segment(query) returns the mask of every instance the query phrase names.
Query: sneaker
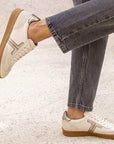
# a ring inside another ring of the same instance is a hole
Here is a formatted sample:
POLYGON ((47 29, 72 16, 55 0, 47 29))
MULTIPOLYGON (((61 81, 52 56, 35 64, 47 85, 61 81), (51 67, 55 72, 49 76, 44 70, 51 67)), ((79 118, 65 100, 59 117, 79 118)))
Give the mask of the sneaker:
POLYGON ((67 117, 67 112, 65 111, 63 115, 62 123, 62 127, 63 133, 65 136, 73 137, 80 136, 95 136, 108 139, 114 139, 114 124, 111 123, 99 116, 98 116, 91 112, 86 112, 84 113, 84 117, 80 119, 76 120, 73 120, 67 117))
POLYGON ((12 12, 7 25, 3 38, 0 45, 0 78, 3 78, 7 76, 10 71, 12 67, 15 63, 16 62, 22 57, 28 53, 36 47, 36 44, 30 39, 28 39, 27 34, 28 28, 30 23, 34 21, 40 21, 40 18, 33 14, 27 12, 23 10, 17 8, 12 12))

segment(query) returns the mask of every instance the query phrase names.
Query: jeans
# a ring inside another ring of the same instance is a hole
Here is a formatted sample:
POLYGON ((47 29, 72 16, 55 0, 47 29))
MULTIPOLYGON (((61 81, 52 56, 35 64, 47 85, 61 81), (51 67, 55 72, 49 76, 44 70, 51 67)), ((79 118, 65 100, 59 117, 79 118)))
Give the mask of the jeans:
POLYGON ((64 54, 65 53, 71 50, 72 50, 71 70, 70 81, 70 87, 69 91, 68 106, 70 107, 79 109, 85 111, 92 111, 93 107, 93 104, 95 97, 98 85, 100 75, 105 53, 108 36, 109 34, 113 33, 114 29, 114 0, 79 0, 73 0, 75 6, 77 4, 80 4, 72 8, 52 16, 46 18, 46 22, 50 31, 51 32, 53 37, 64 54))

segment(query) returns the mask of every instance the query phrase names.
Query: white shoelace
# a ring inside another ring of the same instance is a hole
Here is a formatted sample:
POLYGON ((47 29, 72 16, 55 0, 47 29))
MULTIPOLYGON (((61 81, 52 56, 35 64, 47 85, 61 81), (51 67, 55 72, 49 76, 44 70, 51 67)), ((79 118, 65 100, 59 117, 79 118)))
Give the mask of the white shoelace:
POLYGON ((17 51, 12 60, 13 63, 17 62, 17 61, 28 53, 33 49, 29 47, 31 46, 27 46, 29 45, 27 44, 22 48, 24 49, 21 49, 17 50, 17 51))
POLYGON ((112 128, 114 125, 114 124, 113 124, 107 120, 98 115, 97 115, 93 113, 90 114, 86 116, 91 119, 97 123, 107 128, 112 128))

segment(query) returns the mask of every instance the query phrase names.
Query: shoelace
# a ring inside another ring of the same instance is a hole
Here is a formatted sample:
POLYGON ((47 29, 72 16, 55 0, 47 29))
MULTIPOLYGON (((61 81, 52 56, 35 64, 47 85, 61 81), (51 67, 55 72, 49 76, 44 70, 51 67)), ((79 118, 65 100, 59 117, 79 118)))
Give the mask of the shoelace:
POLYGON ((112 128, 114 125, 112 123, 105 119, 100 116, 93 113, 89 114, 91 115, 88 115, 89 118, 93 120, 97 123, 107 128, 112 128))
POLYGON ((29 47, 28 44, 24 46, 23 49, 19 49, 14 56, 12 60, 12 63, 14 63, 18 61, 18 60, 24 56, 30 51, 33 49, 29 48, 27 47, 29 47))

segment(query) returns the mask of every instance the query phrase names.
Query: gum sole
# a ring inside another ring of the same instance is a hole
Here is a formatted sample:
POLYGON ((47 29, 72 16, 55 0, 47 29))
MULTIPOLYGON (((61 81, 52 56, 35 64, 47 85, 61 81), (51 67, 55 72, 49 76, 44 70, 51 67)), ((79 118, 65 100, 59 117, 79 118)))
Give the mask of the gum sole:
MULTIPOLYGON (((0 66, 1 64, 1 63, 3 52, 9 38, 14 26, 17 19, 19 15, 23 10, 22 10, 18 8, 14 10, 13 11, 10 16, 6 29, 2 40, 0 46, 0 66)), ((2 78, 1 74, 0 73, 0 78, 2 78)))
POLYGON ((71 131, 67 131, 63 129, 62 128, 63 134, 64 135, 70 137, 74 137, 87 136, 94 136, 107 139, 114 139, 114 135, 108 135, 95 133, 85 132, 84 131, 80 132, 71 131))

